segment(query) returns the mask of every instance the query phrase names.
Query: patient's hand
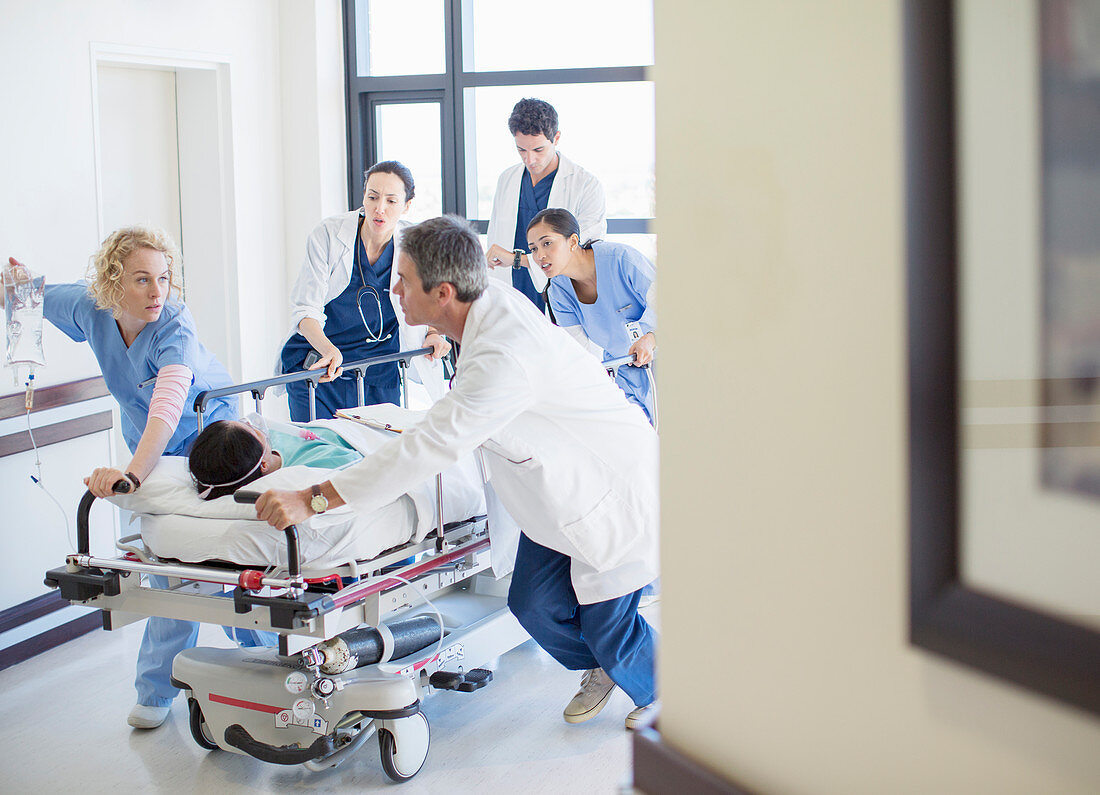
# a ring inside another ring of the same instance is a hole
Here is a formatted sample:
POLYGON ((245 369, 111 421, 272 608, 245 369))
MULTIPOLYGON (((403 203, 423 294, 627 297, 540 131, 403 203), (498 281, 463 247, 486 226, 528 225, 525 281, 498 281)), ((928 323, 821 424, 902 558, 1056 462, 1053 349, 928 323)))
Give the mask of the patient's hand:
POLYGON ((263 493, 256 502, 257 517, 265 522, 282 531, 287 527, 304 521, 314 514, 309 504, 311 491, 307 489, 302 491, 293 491, 271 490, 263 493))

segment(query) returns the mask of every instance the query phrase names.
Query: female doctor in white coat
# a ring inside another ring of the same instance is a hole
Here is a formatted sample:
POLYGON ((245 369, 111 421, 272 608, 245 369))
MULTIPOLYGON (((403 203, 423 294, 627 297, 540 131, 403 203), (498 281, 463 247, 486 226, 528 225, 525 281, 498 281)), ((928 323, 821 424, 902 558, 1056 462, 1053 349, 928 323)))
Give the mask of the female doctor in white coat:
MULTIPOLYGON (((397 277, 396 264, 401 220, 414 196, 414 182, 410 170, 398 161, 380 161, 365 172, 363 208, 323 220, 308 238, 306 258, 291 295, 292 332, 279 354, 282 373, 301 371, 311 350, 321 355, 309 368, 327 370, 316 390, 316 419, 331 418, 337 409, 358 406, 357 386, 353 375, 342 376, 342 362, 428 346, 434 348, 430 358, 437 359, 447 354, 451 346, 432 328, 408 326, 398 302, 390 291, 397 277)), ((364 379, 364 402, 368 404, 400 402, 399 371, 395 362, 367 369, 364 379)), ((296 421, 309 421, 308 388, 304 381, 287 384, 291 418, 296 421)), ((441 365, 418 356, 412 364, 434 399, 442 392, 441 365)))

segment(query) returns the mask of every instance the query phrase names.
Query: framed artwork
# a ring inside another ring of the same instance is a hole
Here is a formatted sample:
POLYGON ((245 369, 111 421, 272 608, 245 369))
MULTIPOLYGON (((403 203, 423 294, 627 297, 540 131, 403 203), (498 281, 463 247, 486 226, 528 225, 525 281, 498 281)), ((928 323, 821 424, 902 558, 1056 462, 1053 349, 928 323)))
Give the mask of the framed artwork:
POLYGON ((913 644, 1100 715, 1100 4, 1086 0, 908 0, 904 9, 910 443, 910 637, 913 644))

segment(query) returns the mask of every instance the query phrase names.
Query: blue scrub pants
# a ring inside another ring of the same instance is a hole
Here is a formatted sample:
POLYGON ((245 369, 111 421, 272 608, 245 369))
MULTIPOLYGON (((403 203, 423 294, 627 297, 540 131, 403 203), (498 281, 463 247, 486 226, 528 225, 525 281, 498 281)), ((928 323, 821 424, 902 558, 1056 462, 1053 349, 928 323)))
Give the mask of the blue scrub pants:
POLYGON ((623 691, 640 707, 655 701, 655 633, 637 611, 641 591, 618 598, 585 605, 579 604, 570 579, 571 558, 531 541, 525 534, 521 534, 508 600, 509 608, 535 641, 568 670, 602 668, 623 691))
MULTIPOLYGON (((139 705, 162 707, 168 706, 180 691, 170 683, 173 659, 180 652, 196 645, 199 631, 199 623, 159 617, 150 617, 147 622, 137 660, 135 685, 139 705)), ((168 589, 168 579, 160 575, 149 575, 150 583, 154 588, 168 589)))

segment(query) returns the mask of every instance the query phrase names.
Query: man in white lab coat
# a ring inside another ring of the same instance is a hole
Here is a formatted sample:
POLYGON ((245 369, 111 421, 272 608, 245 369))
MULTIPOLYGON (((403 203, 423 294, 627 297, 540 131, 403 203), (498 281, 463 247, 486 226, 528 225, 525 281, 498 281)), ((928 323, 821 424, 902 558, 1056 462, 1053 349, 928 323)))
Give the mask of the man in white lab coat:
POLYGON ((584 671, 581 689, 565 709, 565 721, 582 722, 599 713, 617 684, 637 705, 626 721, 631 729, 655 702, 654 663, 655 633, 637 611, 640 589, 657 576, 657 437, 640 408, 628 402, 597 361, 514 290, 489 278, 477 237, 465 220, 442 216, 407 229, 397 265, 399 279, 394 291, 410 324, 430 324, 462 345, 452 390, 433 406, 422 421, 370 457, 309 490, 265 493, 256 504, 259 517, 280 529, 345 502, 360 511, 371 511, 480 447, 492 488, 522 529, 508 605, 535 640, 567 668, 584 671))
POLYGON ((487 260, 495 275, 520 290, 543 312, 546 305, 542 294, 548 281, 527 253, 527 224, 541 209, 563 208, 571 212, 579 222, 581 243, 605 237, 607 227, 604 189, 596 177, 560 153, 556 148, 561 136, 557 111, 544 100, 524 98, 515 105, 507 123, 522 162, 504 170, 498 181, 487 232, 487 260))

